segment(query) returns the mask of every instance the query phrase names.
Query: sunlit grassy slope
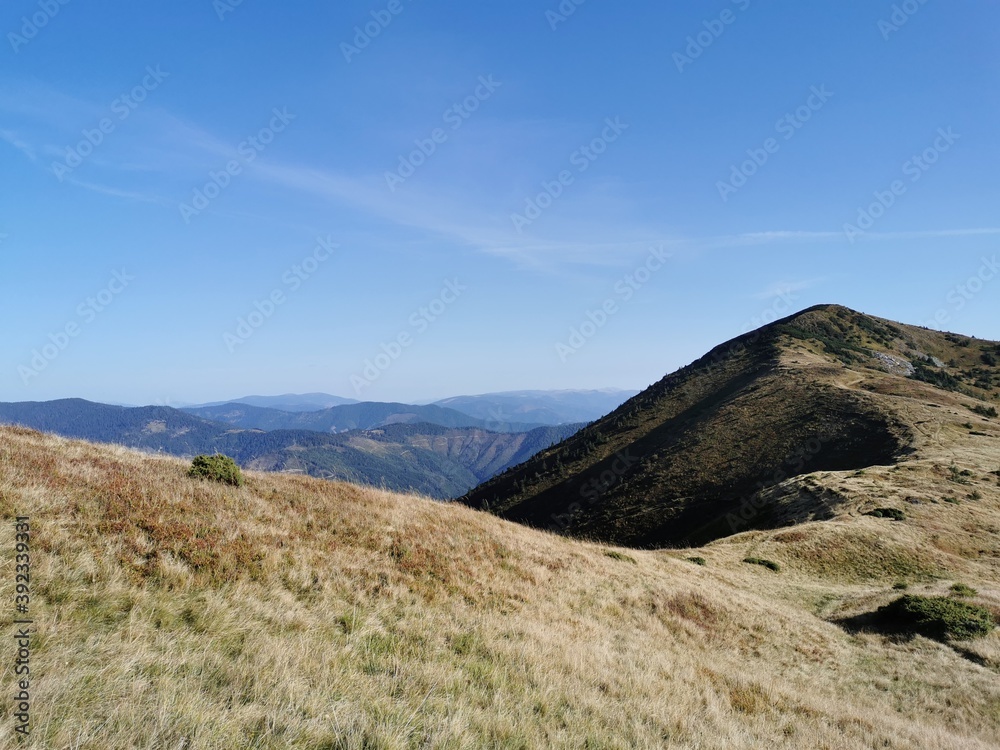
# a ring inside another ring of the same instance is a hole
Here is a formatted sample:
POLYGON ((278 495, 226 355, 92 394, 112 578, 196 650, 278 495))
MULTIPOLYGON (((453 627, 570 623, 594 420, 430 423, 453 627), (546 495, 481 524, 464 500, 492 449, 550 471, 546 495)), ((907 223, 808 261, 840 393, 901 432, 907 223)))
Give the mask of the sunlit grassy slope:
MULTIPOLYGON (((837 493, 828 521, 736 535, 697 550, 635 551, 564 539, 463 507, 312 479, 253 473, 239 490, 191 480, 183 462, 5 428, 0 429, 0 602, 13 600, 13 516, 31 516, 33 539, 32 739, 29 748, 313 748, 898 748, 992 748, 1000 736, 1000 634, 952 646, 921 638, 903 640, 847 629, 836 623, 894 599, 893 584, 906 581, 911 593, 944 593, 958 581, 978 590, 972 601, 1000 611, 1000 494, 997 451, 963 448, 966 431, 949 423, 925 428, 970 475, 959 485, 942 459, 915 456, 900 467, 814 474, 779 486, 775 502, 792 511, 804 491, 837 493), (883 504, 906 509, 902 522, 861 515, 883 504), (741 561, 750 556, 776 561, 779 572, 741 561)), ((11 638, 0 651, 0 696, 14 696, 11 638)), ((11 699, 0 700, 0 747, 14 747, 11 699)), ((0 607, 0 634, 13 633, 11 605, 0 607)))

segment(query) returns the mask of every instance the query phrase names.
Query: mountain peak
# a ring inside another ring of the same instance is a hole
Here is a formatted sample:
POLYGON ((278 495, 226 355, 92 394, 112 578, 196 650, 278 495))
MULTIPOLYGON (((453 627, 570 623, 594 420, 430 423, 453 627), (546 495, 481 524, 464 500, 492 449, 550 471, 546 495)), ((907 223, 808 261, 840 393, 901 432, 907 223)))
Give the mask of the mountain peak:
POLYGON ((966 424, 979 403, 1000 398, 1000 345, 888 321, 837 305, 817 305, 720 345, 696 362, 669 375, 570 439, 469 493, 464 502, 528 524, 625 545, 656 546, 704 542, 754 527, 771 527, 796 520, 823 517, 828 511, 821 501, 804 497, 794 511, 774 505, 754 506, 774 485, 815 472, 856 471, 879 465, 894 465, 915 455, 941 450, 926 440, 925 422, 941 422, 948 407, 956 425, 966 424))

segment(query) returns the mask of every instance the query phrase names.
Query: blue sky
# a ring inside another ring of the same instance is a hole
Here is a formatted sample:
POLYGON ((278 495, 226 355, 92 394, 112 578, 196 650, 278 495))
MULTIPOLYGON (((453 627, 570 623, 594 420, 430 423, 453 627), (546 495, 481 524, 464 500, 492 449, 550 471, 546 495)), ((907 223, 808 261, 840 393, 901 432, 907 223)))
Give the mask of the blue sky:
POLYGON ((990 264, 1000 250, 1000 7, 986 0, 804 3, 727 0, 689 4, 595 0, 449 4, 419 0, 270 3, 259 0, 177 0, 149 3, 12 0, 0 12, 0 306, 0 401, 76 397, 131 403, 192 403, 256 393, 325 391, 368 400, 413 400, 522 388, 644 387, 754 324, 818 303, 833 302, 904 322, 929 323, 939 314, 946 329, 1000 340, 1000 275, 990 264))

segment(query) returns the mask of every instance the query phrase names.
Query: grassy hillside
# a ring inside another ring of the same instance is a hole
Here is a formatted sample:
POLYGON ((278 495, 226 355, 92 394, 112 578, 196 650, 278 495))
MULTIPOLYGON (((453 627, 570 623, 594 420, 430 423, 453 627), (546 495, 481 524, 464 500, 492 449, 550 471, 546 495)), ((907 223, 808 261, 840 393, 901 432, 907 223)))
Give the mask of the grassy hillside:
MULTIPOLYGON (((703 543, 749 528, 773 528, 790 520, 761 494, 787 479, 822 471, 857 470, 932 455, 949 460, 923 433, 922 425, 978 423, 982 436, 971 436, 994 447, 998 422, 989 416, 1000 391, 999 345, 892 323, 834 306, 821 306, 724 344, 694 363, 670 375, 565 442, 471 491, 462 501, 510 519, 582 537, 635 546, 703 543), (957 409, 951 417, 944 406, 957 409)), ((800 505, 800 518, 828 518, 830 503, 818 498, 800 505)))
MULTIPOLYGON (((1000 635, 953 643, 860 631, 857 619, 898 597, 893 585, 906 583, 913 594, 945 594, 958 582, 976 590, 962 599, 1000 614, 1000 487, 979 465, 987 453, 955 453, 956 467, 919 459, 899 469, 817 473, 812 481, 846 499, 829 521, 773 532, 746 532, 695 550, 635 551, 564 539, 466 508, 308 478, 249 472, 245 487, 229 488, 187 478, 187 463, 51 437, 17 428, 0 428, 0 598, 13 601, 13 517, 30 516, 32 529, 32 740, 21 747, 95 750, 329 748, 774 748, 986 750, 1000 737, 1000 635), (863 515, 881 504, 906 509, 904 522, 863 515), (773 561, 778 572, 742 560, 773 561)), ((11 701, 0 701, 0 745, 13 747, 11 701)), ((777 488, 775 501, 793 508, 798 496, 792 479, 777 488)), ((12 670, 3 668, 0 693, 15 695, 12 670)), ((2 632, 12 633, 12 608, 0 609, 2 632)))

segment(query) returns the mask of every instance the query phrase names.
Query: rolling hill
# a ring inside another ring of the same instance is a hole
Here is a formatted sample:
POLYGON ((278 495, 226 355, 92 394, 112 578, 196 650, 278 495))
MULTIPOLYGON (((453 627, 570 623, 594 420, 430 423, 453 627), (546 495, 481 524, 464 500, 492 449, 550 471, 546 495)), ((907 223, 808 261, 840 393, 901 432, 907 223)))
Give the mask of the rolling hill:
MULTIPOLYGON (((188 457, 219 452, 230 456, 243 466, 262 470, 293 472, 404 491, 419 492, 438 499, 455 498, 495 474, 570 435, 583 425, 543 427, 520 433, 496 433, 477 428, 449 428, 427 424, 395 424, 382 429, 331 434, 303 429, 242 429, 167 407, 121 407, 71 399, 58 401, 0 404, 0 421, 72 437, 188 457)), ((238 407, 255 411, 259 407, 238 407)), ((263 409, 267 414, 282 412, 263 409)))
MULTIPOLYGON (((1000 486, 984 466, 1000 466, 996 441, 971 437, 952 415, 966 409, 966 397, 931 390, 913 403, 938 403, 941 420, 920 426, 948 458, 907 454, 901 466, 815 473, 812 488, 839 494, 828 519, 777 531, 745 531, 698 549, 643 551, 562 538, 464 507, 313 478, 249 472, 244 487, 234 488, 188 478, 186 461, 43 435, 23 428, 0 427, 0 521, 9 532, 0 548, 0 598, 14 602, 14 520, 27 518, 31 568, 30 740, 17 743, 12 700, 3 702, 0 746, 91 750, 341 748, 640 748, 989 750, 1000 735, 1000 632, 957 640, 883 632, 864 619, 907 592, 1000 613, 1000 486), (867 514, 883 504, 906 510, 902 521, 867 514)), ((22 689, 12 668, 0 671, 0 692, 13 698, 22 689)), ((15 633, 13 606, 0 610, 0 628, 15 633)), ((969 416, 977 431, 995 431, 969 416)))
POLYGON ((612 543, 640 547, 699 544, 750 528, 772 528, 803 520, 828 518, 837 493, 810 489, 808 477, 820 472, 857 470, 931 457, 948 464, 934 435, 959 429, 968 443, 995 448, 999 437, 995 406, 1000 389, 1000 345, 881 320, 833 305, 816 307, 721 345, 694 363, 670 375, 571 438, 471 491, 462 501, 521 523, 612 543))

